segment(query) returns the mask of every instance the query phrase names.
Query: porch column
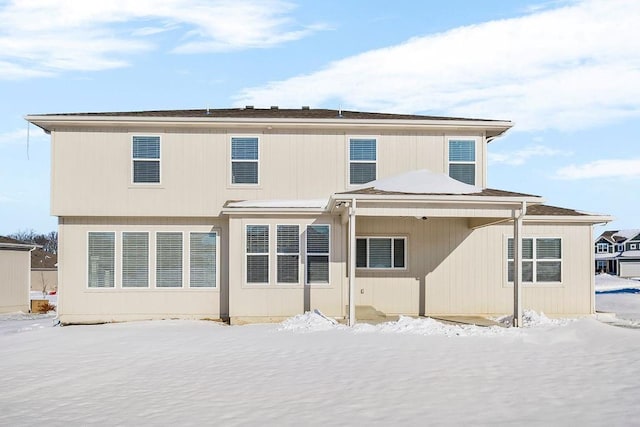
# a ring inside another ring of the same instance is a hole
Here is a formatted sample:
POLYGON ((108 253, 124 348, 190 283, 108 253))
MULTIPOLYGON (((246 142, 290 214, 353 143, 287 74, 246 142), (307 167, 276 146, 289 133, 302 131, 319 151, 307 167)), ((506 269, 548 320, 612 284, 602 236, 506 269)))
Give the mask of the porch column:
POLYGON ((513 324, 514 327, 522 327, 522 296, 521 292, 522 288, 522 227, 523 219, 526 213, 526 201, 523 201, 520 211, 515 218, 514 225, 514 237, 513 241, 514 259, 514 301, 513 324))
POLYGON ((349 268, 349 317, 348 322, 349 326, 354 326, 356 322, 355 309, 355 294, 356 280, 355 276, 356 268, 356 200, 354 197, 351 201, 349 208, 349 246, 348 250, 349 268))

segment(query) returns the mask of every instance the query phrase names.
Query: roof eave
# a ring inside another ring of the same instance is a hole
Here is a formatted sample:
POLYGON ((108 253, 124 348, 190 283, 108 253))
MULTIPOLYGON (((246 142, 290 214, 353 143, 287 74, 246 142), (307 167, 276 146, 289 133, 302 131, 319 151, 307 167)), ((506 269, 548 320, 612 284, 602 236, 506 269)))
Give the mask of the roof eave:
POLYGON ((527 215, 523 218, 525 222, 558 222, 560 221, 565 223, 570 222, 577 223, 600 224, 605 224, 614 220, 613 217, 605 215, 593 215, 583 214, 581 215, 527 215))

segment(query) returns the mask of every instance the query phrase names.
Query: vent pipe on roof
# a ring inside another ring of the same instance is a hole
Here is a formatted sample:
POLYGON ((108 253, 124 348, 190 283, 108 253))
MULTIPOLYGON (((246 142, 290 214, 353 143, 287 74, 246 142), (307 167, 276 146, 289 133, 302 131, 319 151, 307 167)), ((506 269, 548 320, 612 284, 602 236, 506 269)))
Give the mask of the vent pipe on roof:
POLYGON ((339 118, 342 118, 343 117, 342 112, 341 106, 339 106, 338 115, 339 118))
POLYGON ((208 106, 206 110, 206 115, 210 115, 210 113, 211 115, 210 110, 208 106))
POLYGON ((245 109, 254 109, 254 106, 252 105, 247 105, 246 104, 245 109))
POLYGON ((270 108, 272 109, 270 110, 277 110, 280 108, 276 105, 274 106, 273 104, 270 108))
POLYGON ((302 106, 302 110, 308 110, 311 108, 308 106, 302 106))

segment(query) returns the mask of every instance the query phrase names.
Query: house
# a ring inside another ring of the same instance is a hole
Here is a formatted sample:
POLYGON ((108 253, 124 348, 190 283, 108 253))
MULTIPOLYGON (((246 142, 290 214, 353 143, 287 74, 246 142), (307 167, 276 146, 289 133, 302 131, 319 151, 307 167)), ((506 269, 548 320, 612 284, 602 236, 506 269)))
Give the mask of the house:
POLYGON ((611 218, 545 205, 541 196, 487 188, 487 145, 513 126, 510 121, 314 109, 246 108, 229 109, 56 114, 28 115, 26 119, 51 134, 52 168, 51 213, 59 217, 59 320, 64 324, 164 318, 221 318, 236 323, 279 320, 313 309, 354 324, 356 306, 370 306, 389 315, 490 315, 515 314, 517 324, 523 307, 558 316, 588 315, 594 312, 592 226, 611 218))
POLYGON ((29 312, 30 308, 30 252, 35 249, 37 245, 22 242, 8 237, 0 236, 0 313, 23 312, 29 312))
POLYGON ((628 230, 615 230, 603 232, 596 240, 594 244, 595 260, 595 268, 596 272, 613 274, 626 278, 635 278, 640 277, 640 229, 630 229, 628 230))
POLYGON ((57 255, 40 248, 38 248, 31 252, 31 290, 45 292, 47 293, 57 291, 58 284, 57 275, 57 255))

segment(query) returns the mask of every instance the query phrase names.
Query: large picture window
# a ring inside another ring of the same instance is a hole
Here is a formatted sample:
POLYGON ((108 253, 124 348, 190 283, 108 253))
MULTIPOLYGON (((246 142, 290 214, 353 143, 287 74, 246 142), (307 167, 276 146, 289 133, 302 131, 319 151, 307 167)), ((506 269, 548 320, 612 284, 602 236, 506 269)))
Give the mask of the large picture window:
POLYGON ((259 142, 257 137, 233 137, 231 140, 231 184, 258 184, 259 180, 259 142))
POLYGON ((269 284, 269 225, 246 225, 246 282, 249 284, 269 284))
POLYGON ((191 232, 190 236, 190 277, 189 286, 193 288, 200 288, 207 287, 212 288, 217 286, 217 233, 214 232, 202 233, 191 232))
POLYGON ((365 139, 351 138, 349 148, 349 183, 352 185, 362 184, 376 180, 377 172, 377 143, 376 139, 365 139))
POLYGON ((183 236, 181 232, 158 232, 156 235, 156 287, 163 288, 171 288, 182 287, 183 275, 183 236))
POLYGON ((299 283, 299 225, 277 225, 277 283, 295 284, 299 283))
POLYGON ((306 232, 306 283, 329 283, 329 269, 330 247, 330 229, 329 225, 308 225, 306 232))
POLYGON ((131 288, 149 287, 149 235, 145 232, 122 232, 122 288, 132 287, 131 288))
POLYGON ((381 269, 406 269, 406 238, 402 237, 360 237, 356 239, 356 268, 381 269))
POLYGON ((450 139, 449 142, 449 176, 452 178, 467 184, 475 185, 476 160, 475 149, 475 140, 450 139))
MULTIPOLYGON (((522 243, 522 280, 526 283, 556 283, 562 281, 562 242, 560 238, 523 238, 522 243)), ((508 270, 508 282, 514 282, 514 250, 513 239, 509 237, 507 246, 508 270)))
POLYGON ((132 160, 133 166, 132 177, 133 183, 160 183, 160 136, 133 136, 132 145, 132 160))
POLYGON ((115 287, 115 232, 88 232, 88 288, 111 288, 115 287))

